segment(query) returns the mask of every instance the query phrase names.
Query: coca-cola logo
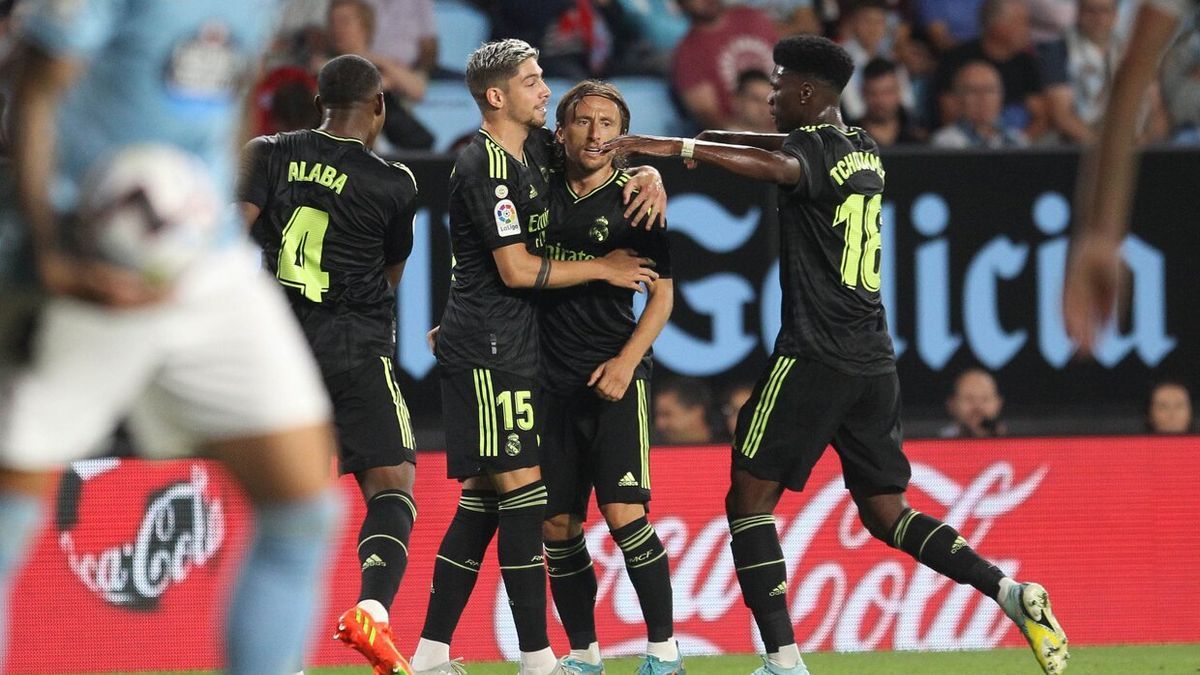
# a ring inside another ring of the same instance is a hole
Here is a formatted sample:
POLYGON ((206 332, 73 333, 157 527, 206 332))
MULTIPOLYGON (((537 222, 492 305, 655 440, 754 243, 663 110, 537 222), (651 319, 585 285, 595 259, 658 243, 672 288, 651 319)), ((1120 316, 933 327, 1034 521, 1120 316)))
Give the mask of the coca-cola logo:
MULTIPOLYGON (((859 521, 858 511, 838 476, 820 485, 812 485, 799 510, 777 512, 777 527, 787 562, 789 608, 801 650, 862 651, 880 649, 979 649, 995 647, 1013 626, 995 603, 980 596, 972 587, 957 585, 871 537, 859 521)), ((671 558, 676 637, 689 654, 719 654, 752 643, 761 650, 762 645, 748 611, 744 608, 729 546, 728 526, 723 514, 706 514, 696 528, 677 514, 657 516, 654 525, 671 558)), ((921 509, 955 527, 964 537, 1010 575, 1018 575, 1022 562, 1009 553, 987 549, 988 532, 1033 495, 1050 470, 1044 465, 1019 478, 1011 462, 999 461, 985 467, 969 480, 960 483, 928 464, 914 462, 909 497, 935 506, 921 509)), ((645 630, 638 599, 626 573, 624 558, 602 521, 589 526, 586 535, 597 577, 596 624, 609 626, 604 653, 615 656, 640 654, 645 648, 645 630)), ((503 583, 497 583, 493 615, 498 646, 507 659, 520 656, 503 583)))
POLYGON ((221 501, 207 492, 210 480, 207 470, 200 464, 191 464, 189 479, 172 482, 147 495, 136 528, 125 541, 95 550, 81 550, 77 543, 85 528, 105 526, 98 519, 84 520, 82 508, 90 481, 120 466, 119 460, 104 459, 76 463, 65 473, 59 488, 56 522, 60 531, 58 543, 73 574, 93 593, 111 605, 138 611, 154 611, 166 591, 173 585, 183 582, 193 570, 207 564, 221 548, 225 533, 225 514, 221 501))

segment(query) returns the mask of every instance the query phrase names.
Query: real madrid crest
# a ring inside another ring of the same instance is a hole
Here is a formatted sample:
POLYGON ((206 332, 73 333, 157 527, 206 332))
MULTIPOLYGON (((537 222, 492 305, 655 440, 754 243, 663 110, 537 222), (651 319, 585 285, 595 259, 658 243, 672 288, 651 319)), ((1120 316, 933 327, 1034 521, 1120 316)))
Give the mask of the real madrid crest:
POLYGON ((519 436, 515 433, 510 433, 507 437, 505 447, 505 451, 507 455, 515 457, 520 453, 522 448, 519 436))
POLYGON ((606 241, 609 235, 608 220, 606 217, 602 216, 596 219, 589 231, 589 235, 592 240, 598 243, 606 241))

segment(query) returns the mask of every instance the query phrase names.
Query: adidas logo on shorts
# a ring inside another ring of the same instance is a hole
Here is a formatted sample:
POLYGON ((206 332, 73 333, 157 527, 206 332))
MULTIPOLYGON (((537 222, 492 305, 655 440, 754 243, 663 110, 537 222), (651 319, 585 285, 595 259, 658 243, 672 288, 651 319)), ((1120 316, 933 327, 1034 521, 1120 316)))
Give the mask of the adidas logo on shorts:
POLYGON ((777 586, 769 593, 769 597, 774 597, 782 595, 786 595, 787 590, 787 586, 786 582, 782 582, 777 586))
POLYGON ((362 565, 362 569, 364 570, 370 567, 386 567, 387 563, 376 554, 371 554, 368 558, 362 565))
POLYGON ((620 487, 638 487, 638 481, 634 477, 631 472, 628 472, 619 480, 618 485, 620 487))

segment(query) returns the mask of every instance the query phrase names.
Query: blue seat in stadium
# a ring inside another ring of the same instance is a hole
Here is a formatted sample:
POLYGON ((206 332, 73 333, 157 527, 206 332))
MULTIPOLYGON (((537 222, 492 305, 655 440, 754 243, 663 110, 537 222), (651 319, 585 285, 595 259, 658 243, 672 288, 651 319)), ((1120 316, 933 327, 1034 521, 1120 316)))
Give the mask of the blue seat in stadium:
POLYGON ((480 121, 479 109, 468 91, 464 82, 455 80, 430 80, 424 100, 412 108, 413 115, 433 134, 435 139, 433 150, 442 152, 447 151, 456 140, 478 128, 480 121))
POLYGON ((621 91, 631 110, 631 133, 654 135, 680 135, 684 122, 679 117, 670 99, 669 85, 663 80, 651 77, 630 77, 612 78, 611 83, 621 91))
POLYGON ((438 34, 438 65, 445 70, 461 73, 465 71, 467 59, 471 52, 488 39, 490 32, 490 22, 487 15, 465 0, 437 0, 434 4, 436 22, 438 34))

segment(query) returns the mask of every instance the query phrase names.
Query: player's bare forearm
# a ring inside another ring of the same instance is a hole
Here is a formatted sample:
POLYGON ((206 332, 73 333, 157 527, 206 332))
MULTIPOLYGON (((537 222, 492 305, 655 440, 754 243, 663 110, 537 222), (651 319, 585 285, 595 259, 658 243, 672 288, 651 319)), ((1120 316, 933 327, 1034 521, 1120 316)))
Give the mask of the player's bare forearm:
POLYGON ((1136 121, 1143 97, 1153 79, 1162 55, 1178 24, 1178 18, 1147 4, 1139 9, 1129 47, 1115 75, 1111 94, 1100 132, 1098 145, 1084 159, 1080 174, 1079 235, 1117 240, 1122 238, 1126 230, 1137 162, 1135 154, 1136 140, 1136 121))
POLYGON ((640 284, 654 281, 658 277, 650 267, 653 261, 638 257, 629 251, 623 250, 614 251, 604 258, 581 261, 555 261, 529 253, 521 243, 494 249, 493 254, 503 283, 510 288, 531 289, 560 289, 595 281, 604 281, 618 287, 641 291, 640 284))
POLYGON ((754 179, 784 185, 795 185, 802 179, 803 173, 798 160, 788 155, 747 146, 729 145, 701 141, 696 143, 692 158, 697 161, 714 165, 734 173, 754 179))
POLYGON ((403 274, 405 263, 404 261, 385 267, 384 272, 389 284, 389 287, 394 293, 398 287, 403 274))
POLYGON ((604 152, 614 152, 622 154, 642 154, 654 156, 682 156, 685 146, 694 143, 691 159, 715 165, 739 175, 783 185, 796 185, 803 177, 803 172, 797 159, 781 152, 773 152, 751 147, 665 137, 629 135, 620 137, 606 143, 603 147, 604 152))
POLYGON ((76 76, 77 67, 70 62, 48 56, 36 48, 24 46, 15 57, 21 59, 14 84, 12 116, 13 120, 14 169, 19 205, 31 229, 32 240, 39 258, 56 247, 57 233, 48 188, 52 183, 53 169, 55 163, 57 139, 55 124, 56 106, 63 93, 76 76))
POLYGON ((697 141, 707 141, 731 145, 742 145, 769 151, 779 151, 788 135, 779 133, 766 133, 714 130, 705 130, 695 137, 697 141))
POLYGON ((649 295, 646 305, 633 333, 621 350, 621 356, 636 362, 641 360, 649 350, 666 325, 673 309, 673 279, 660 279, 647 287, 649 295))

